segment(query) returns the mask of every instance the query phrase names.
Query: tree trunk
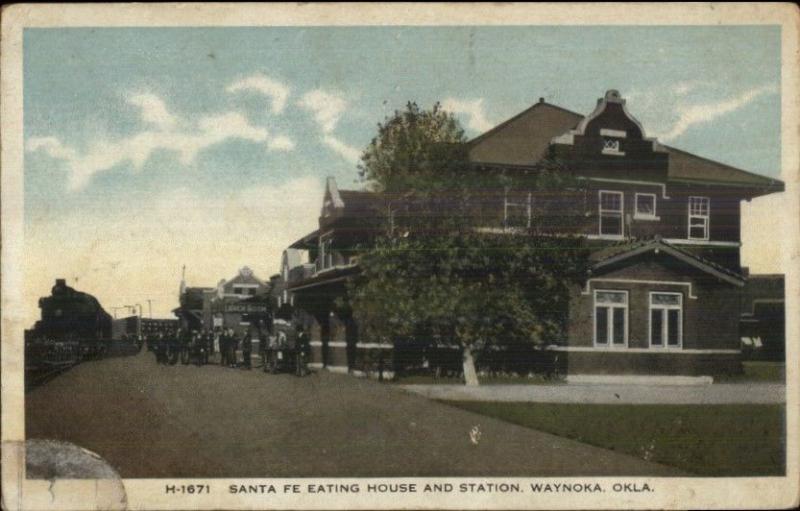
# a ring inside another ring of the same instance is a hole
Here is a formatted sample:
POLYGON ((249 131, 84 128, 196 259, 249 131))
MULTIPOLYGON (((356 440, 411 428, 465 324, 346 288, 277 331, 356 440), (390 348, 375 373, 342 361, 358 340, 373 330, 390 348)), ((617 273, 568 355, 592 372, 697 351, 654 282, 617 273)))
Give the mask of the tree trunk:
POLYGON ((463 355, 463 368, 465 383, 468 386, 478 386, 479 382, 476 371, 474 358, 471 349, 467 348, 464 348, 463 355))

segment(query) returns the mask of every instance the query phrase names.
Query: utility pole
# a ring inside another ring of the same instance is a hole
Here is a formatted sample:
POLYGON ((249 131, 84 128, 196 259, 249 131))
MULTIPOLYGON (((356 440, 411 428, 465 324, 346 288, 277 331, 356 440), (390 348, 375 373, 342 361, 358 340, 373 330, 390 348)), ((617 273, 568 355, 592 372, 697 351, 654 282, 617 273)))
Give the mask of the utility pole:
POLYGON ((143 308, 141 304, 137 302, 136 306, 138 306, 139 310, 139 316, 137 324, 137 338, 141 338, 142 332, 142 322, 143 308))

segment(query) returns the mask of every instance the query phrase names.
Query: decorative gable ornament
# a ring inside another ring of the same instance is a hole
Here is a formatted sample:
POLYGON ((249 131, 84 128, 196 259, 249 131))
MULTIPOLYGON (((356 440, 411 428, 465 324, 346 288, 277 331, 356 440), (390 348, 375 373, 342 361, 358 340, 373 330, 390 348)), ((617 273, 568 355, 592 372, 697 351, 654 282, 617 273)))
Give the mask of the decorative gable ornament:
POLYGON ((606 92, 603 98, 598 98, 595 110, 590 114, 582 119, 575 129, 569 131, 552 139, 551 143, 558 145, 575 145, 576 137, 592 137, 599 136, 603 137, 601 150, 606 154, 625 154, 620 149, 621 140, 645 141, 651 143, 653 152, 667 153, 666 149, 661 146, 655 138, 647 138, 642 123, 628 112, 625 100, 617 90, 611 89, 606 92))

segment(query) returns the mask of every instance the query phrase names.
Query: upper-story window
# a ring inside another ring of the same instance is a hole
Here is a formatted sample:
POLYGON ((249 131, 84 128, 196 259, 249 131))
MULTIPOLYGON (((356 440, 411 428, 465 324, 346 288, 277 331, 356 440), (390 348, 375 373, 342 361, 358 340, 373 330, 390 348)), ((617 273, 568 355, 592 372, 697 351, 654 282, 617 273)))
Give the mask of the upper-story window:
POLYGON ((249 286, 233 286, 233 294, 240 295, 256 295, 256 288, 249 286))
POLYGON ((690 196, 688 206, 688 239, 709 240, 710 206, 710 200, 708 197, 694 196, 690 196))
POLYGON ((635 198, 635 213, 634 218, 639 219, 652 220, 657 219, 656 212, 656 195, 649 193, 636 193, 635 198))
POLYGON ((510 197, 507 189, 504 198, 504 215, 503 226, 507 228, 530 228, 532 216, 532 194, 528 192, 527 196, 510 197))
POLYGON ((599 191, 599 234, 602 236, 623 236, 623 228, 624 196, 623 192, 613 191, 599 191))

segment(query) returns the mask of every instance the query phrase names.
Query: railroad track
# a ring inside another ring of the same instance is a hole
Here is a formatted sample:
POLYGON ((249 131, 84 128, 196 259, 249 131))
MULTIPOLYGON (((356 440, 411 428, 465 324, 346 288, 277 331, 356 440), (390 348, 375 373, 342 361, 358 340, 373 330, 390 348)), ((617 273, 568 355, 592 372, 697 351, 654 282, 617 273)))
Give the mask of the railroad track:
POLYGON ((44 363, 40 365, 31 367, 26 367, 25 374, 25 389, 28 391, 34 388, 50 381, 62 373, 82 362, 79 358, 75 360, 54 362, 55 363, 44 363))

